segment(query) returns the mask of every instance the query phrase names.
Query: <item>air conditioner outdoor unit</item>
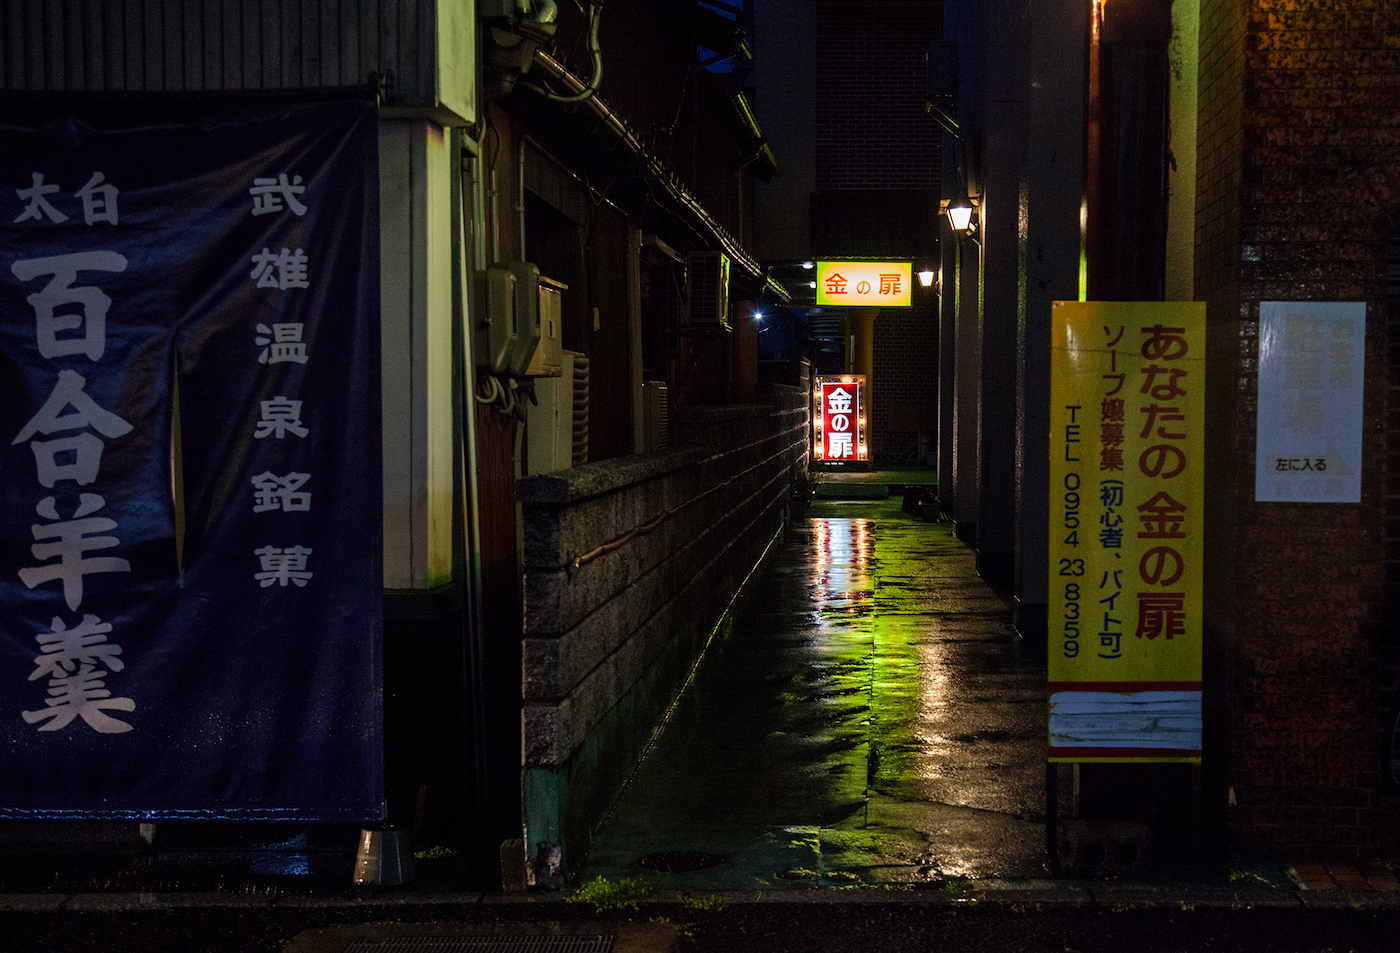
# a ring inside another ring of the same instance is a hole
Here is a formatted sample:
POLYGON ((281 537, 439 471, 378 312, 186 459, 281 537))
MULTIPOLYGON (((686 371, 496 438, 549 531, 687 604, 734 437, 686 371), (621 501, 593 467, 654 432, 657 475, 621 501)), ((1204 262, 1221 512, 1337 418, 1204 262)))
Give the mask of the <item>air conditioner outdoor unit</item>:
POLYGON ((530 475, 553 472, 584 464, 587 460, 588 360, 582 353, 561 351, 562 373, 558 376, 536 378, 535 386, 537 404, 526 404, 526 453, 524 473, 530 475))
POLYGON ((572 438, 572 461, 574 466, 582 466, 588 462, 589 448, 590 380, 590 369, 589 360, 583 353, 567 352, 572 361, 573 405, 572 438))
POLYGON ((720 252, 691 253, 687 259, 686 280, 686 307, 683 313, 683 323, 694 326, 728 327, 728 287, 730 264, 728 256, 720 252))
POLYGON ((669 446, 669 411, 668 388, 664 382, 644 381, 642 387, 643 443, 642 452, 666 450, 669 446))

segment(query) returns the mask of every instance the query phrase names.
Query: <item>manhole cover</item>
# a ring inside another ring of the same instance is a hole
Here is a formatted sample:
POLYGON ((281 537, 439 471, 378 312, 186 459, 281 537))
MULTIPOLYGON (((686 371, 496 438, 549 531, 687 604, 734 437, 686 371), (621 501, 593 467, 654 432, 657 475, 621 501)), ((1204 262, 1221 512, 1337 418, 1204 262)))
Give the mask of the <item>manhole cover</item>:
POLYGON ((711 868, 721 865, 724 861, 723 856, 701 851, 659 851, 641 857, 637 862, 642 868, 672 873, 686 872, 711 868))
POLYGON ((611 935, 528 935, 522 936, 436 936, 355 939, 343 953, 612 953, 615 938, 611 935))

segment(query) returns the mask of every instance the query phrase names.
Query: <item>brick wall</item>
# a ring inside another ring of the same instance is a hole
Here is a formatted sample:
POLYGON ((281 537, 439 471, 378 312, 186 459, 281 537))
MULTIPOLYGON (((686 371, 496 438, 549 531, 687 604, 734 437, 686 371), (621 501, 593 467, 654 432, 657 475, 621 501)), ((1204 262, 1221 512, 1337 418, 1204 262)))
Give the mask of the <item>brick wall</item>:
POLYGON ((525 531, 525 633, 523 653, 523 797, 526 833, 532 854, 541 841, 562 846, 566 866, 580 859, 594 827, 633 770, 647 740, 734 597, 780 527, 795 478, 806 466, 807 415, 806 388, 771 385, 769 407, 735 406, 690 409, 678 424, 678 450, 603 462, 518 481, 525 531))
MULTIPOLYGON (((1229 625, 1234 613, 1235 538, 1237 459, 1235 428, 1238 417, 1240 361, 1239 228, 1243 141, 1244 65, 1246 13, 1242 6, 1205 0, 1200 8, 1197 156, 1194 275, 1196 300, 1206 300, 1208 320, 1207 349, 1206 453, 1207 491, 1204 502, 1206 533, 1204 586, 1205 616, 1203 655, 1203 811, 1218 841, 1230 840, 1228 803, 1231 784, 1231 735, 1236 728, 1230 712, 1232 658, 1229 625), (1219 483, 1229 489, 1214 490, 1219 483)), ((1252 451, 1244 468, 1252 468, 1252 451)))
POLYGON ((1291 856, 1365 857, 1377 850, 1377 732, 1374 663, 1381 632, 1385 453, 1387 424, 1384 241, 1400 199, 1400 11, 1378 11, 1365 0, 1344 0, 1304 10, 1298 0, 1254 0, 1244 5, 1206 0, 1202 6, 1196 295, 1209 303, 1211 416, 1208 422, 1207 660, 1228 667, 1228 750, 1206 754, 1229 758, 1228 778, 1238 804, 1230 810, 1230 828, 1237 849, 1291 856), (1271 300, 1368 301, 1362 502, 1358 504, 1257 504, 1253 502, 1259 302, 1271 300))
POLYGON ((1395 420, 1396 408, 1400 408, 1400 220, 1393 220, 1391 232, 1386 243, 1386 277, 1387 291, 1386 314, 1386 424, 1384 461, 1383 538, 1384 554, 1381 611, 1376 678, 1378 690, 1378 707, 1382 714, 1382 730, 1395 724, 1400 703, 1400 422, 1395 420))
POLYGON ((937 317, 931 290, 916 286, 914 290, 915 306, 907 309, 885 309, 875 321, 874 376, 871 457, 878 462, 925 463, 918 453, 918 430, 911 427, 924 407, 930 410, 926 426, 918 428, 930 433, 927 450, 936 450, 938 347, 937 317))
MULTIPOLYGON (((941 144, 940 129, 926 109, 925 57, 929 47, 942 37, 942 2, 935 0, 817 0, 815 174, 812 238, 814 255, 916 258, 916 266, 936 261, 936 230, 941 144), (894 209, 873 196, 898 194, 894 209)), ((918 434, 908 426, 917 412, 916 402, 937 400, 937 326, 931 303, 926 307, 919 296, 932 297, 924 288, 914 287, 915 308, 883 311, 876 322, 870 451, 876 462, 924 462, 918 455, 918 434)), ((926 429, 936 433, 936 419, 926 429)))
POLYGON ((816 186, 818 190, 938 188, 939 136, 937 125, 925 108, 925 52, 941 35, 942 4, 931 0, 876 0, 867 3, 850 0, 819 0, 817 5, 816 144, 816 186))

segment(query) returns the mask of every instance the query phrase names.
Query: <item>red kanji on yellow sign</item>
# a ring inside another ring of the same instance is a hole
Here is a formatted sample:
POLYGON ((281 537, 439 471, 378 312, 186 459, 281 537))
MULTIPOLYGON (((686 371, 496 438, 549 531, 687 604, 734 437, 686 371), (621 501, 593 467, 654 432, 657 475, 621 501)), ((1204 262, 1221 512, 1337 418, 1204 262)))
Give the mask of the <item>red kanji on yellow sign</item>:
POLYGON ((1049 567, 1050 625, 1048 758, 1052 761, 1199 761, 1201 748, 1201 638, 1203 559, 1204 305, 1197 303, 1132 303, 1056 302, 1052 324, 1049 567))
POLYGON ((827 306, 911 307, 912 262, 853 261, 817 262, 817 304, 827 306))

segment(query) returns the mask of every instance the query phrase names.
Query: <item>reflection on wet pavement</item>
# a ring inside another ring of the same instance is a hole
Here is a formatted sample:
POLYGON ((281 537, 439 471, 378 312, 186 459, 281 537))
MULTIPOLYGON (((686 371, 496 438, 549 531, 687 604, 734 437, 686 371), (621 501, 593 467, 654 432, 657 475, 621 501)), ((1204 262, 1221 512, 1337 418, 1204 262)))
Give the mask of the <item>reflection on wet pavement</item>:
POLYGON ((898 499, 854 502, 819 502, 793 524, 728 636, 712 645, 666 728, 602 827, 580 873, 583 879, 644 876, 674 890, 940 882, 953 878, 1034 878, 1044 876, 1045 676, 1043 663, 1022 656, 1007 606, 976 576, 973 554, 953 536, 951 524, 931 523, 902 512, 898 499), (663 852, 700 851, 724 857, 720 865, 681 874, 644 870, 637 859, 663 852))

